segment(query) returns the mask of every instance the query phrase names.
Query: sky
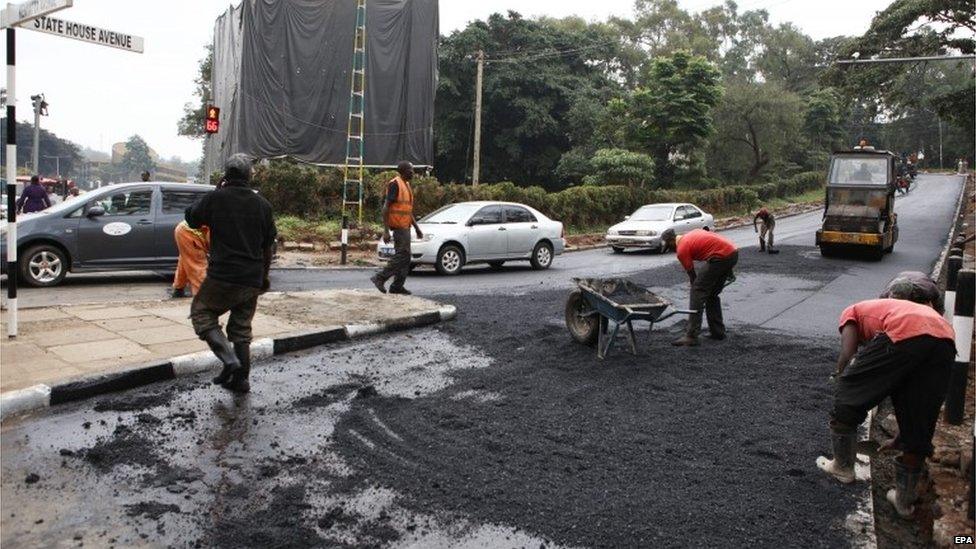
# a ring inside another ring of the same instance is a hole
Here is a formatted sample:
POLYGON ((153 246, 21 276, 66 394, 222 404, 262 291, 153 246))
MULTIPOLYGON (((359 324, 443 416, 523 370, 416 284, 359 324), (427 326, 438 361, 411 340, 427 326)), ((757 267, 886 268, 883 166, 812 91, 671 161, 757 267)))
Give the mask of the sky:
MULTIPOLYGON (((30 95, 43 92, 49 105, 49 116, 43 117, 40 126, 80 145, 108 152, 113 144, 138 133, 164 158, 177 156, 186 161, 200 157, 200 141, 177 136, 177 122, 186 103, 194 100, 194 79, 206 44, 211 42, 214 19, 228 8, 229 0, 74 0, 74 5, 51 16, 145 37, 145 53, 138 54, 25 30, 17 31, 17 56, 18 120, 32 119, 30 95)), ((867 29, 874 14, 887 6, 890 0, 741 0, 740 11, 766 8, 773 23, 791 22, 815 39, 839 35, 860 35, 867 29)), ((589 20, 603 20, 610 16, 629 16, 632 12, 633 0, 478 0, 440 0, 440 25, 442 35, 462 28, 471 20, 485 18, 492 13, 515 10, 526 16, 545 15, 557 17, 577 15, 589 20)), ((695 12, 722 3, 718 0, 679 0, 681 7, 695 12)), ((0 41, 0 55, 6 56, 5 41, 0 41)))

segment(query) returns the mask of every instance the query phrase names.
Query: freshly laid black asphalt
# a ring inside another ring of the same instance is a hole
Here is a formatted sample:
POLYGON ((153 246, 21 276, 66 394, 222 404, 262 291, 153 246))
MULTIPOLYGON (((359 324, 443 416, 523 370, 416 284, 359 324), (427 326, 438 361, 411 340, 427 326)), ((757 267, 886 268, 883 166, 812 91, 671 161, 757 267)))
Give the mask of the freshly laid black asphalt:
MULTIPOLYGON (((783 223, 782 253, 772 257, 744 247, 735 283, 724 292, 730 339, 687 350, 669 346, 682 322, 639 328, 637 358, 620 341, 605 361, 597 361, 594 349, 571 342, 561 316, 568 282, 523 270, 502 273, 509 286, 470 291, 472 279, 445 279, 438 299, 458 306, 456 322, 275 358, 255 369, 252 394, 238 398, 212 386, 205 374, 55 408, 3 424, 0 542, 12 546, 362 547, 367 546, 466 547, 579 546, 611 547, 845 546, 851 538, 845 522, 865 488, 828 482, 814 467, 815 456, 828 451, 825 419, 831 403, 830 373, 836 354, 835 319, 844 303, 874 296, 893 273, 908 268, 926 270, 939 253, 959 187, 955 178, 928 178, 899 207, 902 241, 882 263, 820 259, 804 219, 783 223)), ((608 256, 601 272, 629 271, 633 279, 680 303, 687 297, 687 282, 671 256, 608 256)))

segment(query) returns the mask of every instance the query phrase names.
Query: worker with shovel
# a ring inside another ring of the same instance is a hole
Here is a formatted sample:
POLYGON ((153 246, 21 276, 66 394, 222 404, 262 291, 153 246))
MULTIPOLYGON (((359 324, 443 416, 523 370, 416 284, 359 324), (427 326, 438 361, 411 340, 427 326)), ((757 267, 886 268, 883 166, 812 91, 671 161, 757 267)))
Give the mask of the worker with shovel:
POLYGON ((934 430, 945 395, 955 354, 954 332, 950 324, 936 311, 931 302, 919 303, 912 301, 926 299, 926 291, 906 276, 893 279, 885 291, 886 298, 863 301, 847 307, 840 316, 841 350, 837 365, 835 399, 830 421, 833 458, 817 457, 816 466, 842 483, 852 483, 855 479, 854 463, 857 431, 869 411, 887 397, 891 397, 900 433, 891 446, 903 452, 895 461, 896 488, 888 491, 887 498, 902 517, 913 514, 918 479, 926 457, 931 455, 934 430))
POLYGON ((773 254, 777 254, 779 250, 774 250, 773 245, 774 241, 774 237, 773 233, 775 225, 775 216, 763 206, 756 214, 753 221, 754 231, 759 234, 759 240, 760 252, 767 252, 773 254), (761 227, 757 227, 757 221, 761 221, 761 227))
POLYGON ((738 250, 731 241, 713 232, 700 229, 693 230, 683 236, 677 236, 672 228, 662 232, 662 241, 667 248, 676 250, 678 259, 688 275, 691 285, 689 309, 697 311, 689 316, 686 334, 671 343, 676 346, 696 346, 701 328, 703 308, 707 317, 710 339, 723 340, 726 336, 726 329, 724 324, 719 295, 729 280, 734 277, 732 271, 738 260, 738 250), (694 261, 706 262, 698 274, 694 266, 694 261))

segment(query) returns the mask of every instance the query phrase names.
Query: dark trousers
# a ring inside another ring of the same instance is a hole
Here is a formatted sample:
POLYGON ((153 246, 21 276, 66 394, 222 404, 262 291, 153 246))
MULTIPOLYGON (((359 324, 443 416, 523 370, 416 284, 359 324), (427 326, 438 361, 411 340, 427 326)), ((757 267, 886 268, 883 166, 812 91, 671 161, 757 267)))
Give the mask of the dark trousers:
POLYGON ((195 333, 199 336, 215 328, 220 329, 219 317, 230 310, 227 326, 227 337, 232 342, 250 342, 252 338, 252 320, 256 310, 258 297, 262 289, 225 282, 207 277, 193 298, 190 311, 190 317, 195 333))
POLYGON ((884 334, 879 334, 860 349, 851 363, 836 380, 834 405, 831 428, 838 432, 854 432, 864 420, 869 410, 876 406, 886 397, 891 396, 899 429, 898 445, 903 451, 921 456, 931 456, 934 430, 947 389, 951 365, 956 354, 953 341, 926 336, 920 336, 894 343, 884 334))
POLYGON ((761 221, 759 236, 760 241, 767 240, 767 244, 769 248, 772 248, 774 243, 774 238, 775 220, 771 218, 767 221, 761 221))
POLYGON ((726 333, 719 296, 723 289, 727 280, 738 260, 738 251, 726 258, 709 260, 697 275, 691 287, 689 309, 700 311, 695 314, 689 315, 687 329, 687 336, 696 337, 700 334, 702 319, 702 309, 705 312, 710 332, 713 337, 722 337, 726 333))
POLYGON ((396 229, 392 230, 394 243, 394 255, 377 275, 380 280, 384 282, 392 277, 393 279, 390 289, 402 289, 410 271, 411 255, 411 228, 405 229, 396 229))

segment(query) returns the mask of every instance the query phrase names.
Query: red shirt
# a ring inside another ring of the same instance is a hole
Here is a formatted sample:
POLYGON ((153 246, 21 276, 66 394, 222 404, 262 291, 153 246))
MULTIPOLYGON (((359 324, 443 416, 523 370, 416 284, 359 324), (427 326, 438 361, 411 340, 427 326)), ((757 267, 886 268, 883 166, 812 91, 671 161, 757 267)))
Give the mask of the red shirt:
POLYGON ((930 306, 899 299, 873 299, 860 302, 846 308, 840 316, 839 325, 841 329, 850 322, 857 326, 859 341, 863 342, 873 339, 878 333, 884 333, 895 343, 911 338, 923 335, 954 341, 954 331, 950 324, 930 306))
POLYGON ((677 244, 677 258, 686 271, 693 269, 693 261, 705 261, 715 258, 722 259, 727 258, 737 251, 736 246, 729 240, 715 233, 701 229, 695 229, 684 235, 677 244))

